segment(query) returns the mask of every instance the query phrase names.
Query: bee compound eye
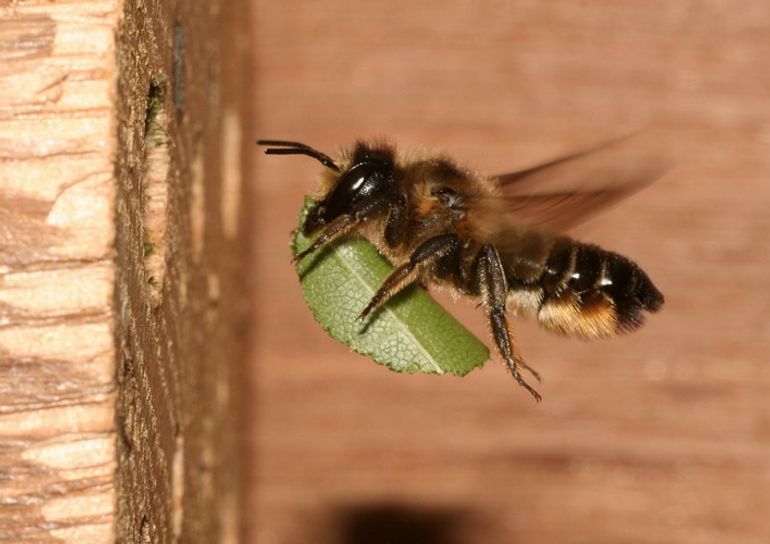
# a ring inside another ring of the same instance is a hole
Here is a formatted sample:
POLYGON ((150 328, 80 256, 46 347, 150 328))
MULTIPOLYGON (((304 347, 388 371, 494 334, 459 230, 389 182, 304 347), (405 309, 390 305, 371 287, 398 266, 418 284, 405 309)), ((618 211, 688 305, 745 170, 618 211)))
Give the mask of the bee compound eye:
POLYGON ((352 213, 373 200, 378 199, 380 195, 391 190, 391 182, 392 176, 376 163, 365 162, 354 166, 341 176, 332 190, 322 201, 325 208, 324 218, 329 221, 344 213, 352 213))

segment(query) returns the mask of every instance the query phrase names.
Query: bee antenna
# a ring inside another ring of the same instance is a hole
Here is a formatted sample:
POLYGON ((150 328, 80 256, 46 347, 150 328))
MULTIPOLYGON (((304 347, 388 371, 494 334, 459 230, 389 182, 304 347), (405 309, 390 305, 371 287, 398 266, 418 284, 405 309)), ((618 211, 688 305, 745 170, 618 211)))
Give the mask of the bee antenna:
POLYGON ((326 167, 335 171, 340 172, 339 166, 327 155, 305 144, 299 142, 282 140, 259 140, 255 143, 265 146, 274 146, 265 150, 265 154, 280 155, 306 155, 316 159, 326 167))

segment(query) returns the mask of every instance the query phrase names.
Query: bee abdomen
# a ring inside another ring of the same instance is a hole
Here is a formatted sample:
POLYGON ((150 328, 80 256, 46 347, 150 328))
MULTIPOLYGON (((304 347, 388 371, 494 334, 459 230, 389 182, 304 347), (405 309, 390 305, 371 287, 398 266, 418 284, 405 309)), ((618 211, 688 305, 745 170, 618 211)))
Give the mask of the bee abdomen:
POLYGON ((596 246, 572 242, 568 244, 556 244, 547 262, 541 281, 543 295, 538 313, 538 319, 544 327, 561 333, 584 338, 595 338, 608 336, 637 329, 644 323, 644 311, 655 312, 662 306, 664 298, 643 270, 632 261, 618 254, 604 250, 596 246))

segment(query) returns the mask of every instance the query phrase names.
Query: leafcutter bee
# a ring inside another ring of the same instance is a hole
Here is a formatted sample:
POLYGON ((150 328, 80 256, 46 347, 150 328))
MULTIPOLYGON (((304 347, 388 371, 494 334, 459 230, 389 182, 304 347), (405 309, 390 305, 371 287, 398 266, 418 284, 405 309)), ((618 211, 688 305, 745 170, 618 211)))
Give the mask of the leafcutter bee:
POLYGON ((448 286, 464 295, 480 298, 496 348, 516 381, 539 401, 541 397, 522 375, 524 369, 540 380, 540 375, 523 360, 509 325, 507 314, 532 315, 549 331, 584 339, 597 339, 635 330, 643 324, 645 312, 658 312, 665 299, 641 268, 626 257, 559 233, 647 184, 662 174, 661 163, 622 159, 627 142, 623 139, 510 174, 487 176, 466 169, 447 156, 423 153, 400 155, 391 144, 360 141, 335 159, 302 143, 279 140, 259 140, 269 155, 308 155, 325 166, 317 196, 302 227, 305 234, 315 236, 311 245, 295 257, 296 262, 346 234, 366 237, 396 267, 359 315, 363 320, 404 287, 415 282, 448 286))

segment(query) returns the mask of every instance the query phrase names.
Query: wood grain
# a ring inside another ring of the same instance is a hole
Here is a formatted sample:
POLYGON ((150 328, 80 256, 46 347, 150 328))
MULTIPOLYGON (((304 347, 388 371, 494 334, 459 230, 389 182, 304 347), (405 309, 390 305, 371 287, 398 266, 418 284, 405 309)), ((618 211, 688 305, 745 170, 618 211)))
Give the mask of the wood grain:
POLYGON ((117 300, 120 305, 116 333, 119 348, 117 421, 119 429, 119 534, 131 541, 166 542, 173 541, 236 542, 239 532, 239 475, 238 403, 243 340, 238 325, 248 308, 241 300, 246 289, 241 246, 247 237, 242 225, 242 181, 245 111, 242 69, 246 42, 244 21, 218 3, 183 5, 172 2, 135 0, 124 3, 124 16, 119 27, 117 118, 128 121, 118 126, 118 140, 123 143, 117 155, 117 300))
MULTIPOLYGON (((770 199, 770 80, 765 67, 770 50, 770 10, 765 2, 619 2, 393 2, 377 5, 336 0, 319 9, 300 2, 257 2, 256 111, 260 137, 298 139, 329 153, 359 137, 386 135, 403 147, 426 146, 446 151, 480 171, 496 173, 526 166, 653 124, 661 127, 661 142, 679 158, 676 167, 656 185, 573 233, 638 260, 667 297, 666 307, 637 334, 590 344, 554 337, 519 319, 514 327, 525 358, 545 376, 542 405, 536 406, 495 362, 465 378, 394 375, 329 340, 304 307, 286 244, 304 195, 314 189, 318 165, 303 158, 265 157, 258 164, 256 232, 257 313, 254 383, 257 390, 252 541, 262 543, 386 541, 456 542, 759 543, 770 539, 770 383, 768 318, 770 199)), ((487 332, 473 305, 442 299, 484 339, 487 332)))
POLYGON ((239 410, 244 319, 248 309, 242 248, 245 242, 242 171, 248 159, 242 152, 248 107, 243 97, 246 21, 214 2, 198 7, 157 0, 119 2, 70 0, 61 2, 16 2, 0 6, 0 540, 12 542, 104 542, 237 541, 239 537, 240 467, 239 410))
POLYGON ((52 6, 26 5, 0 8, 0 292, 0 528, 0 540, 19 542, 63 541, 74 542, 114 540, 116 447, 114 423, 115 403, 115 349, 113 336, 114 226, 112 219, 114 137, 110 138, 112 77, 115 69, 115 46, 109 29, 118 16, 111 1, 52 6))

